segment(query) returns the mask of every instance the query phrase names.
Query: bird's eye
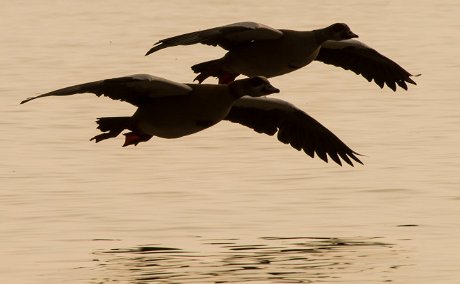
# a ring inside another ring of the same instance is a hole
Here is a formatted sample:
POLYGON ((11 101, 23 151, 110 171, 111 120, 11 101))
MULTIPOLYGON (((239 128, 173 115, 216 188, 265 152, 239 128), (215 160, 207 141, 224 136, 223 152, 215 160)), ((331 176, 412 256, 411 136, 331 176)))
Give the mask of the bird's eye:
POLYGON ((339 32, 347 29, 347 26, 343 24, 339 23, 335 24, 334 24, 332 28, 333 32, 339 32))
POLYGON ((255 78, 252 78, 250 82, 251 86, 255 87, 265 84, 265 80, 261 79, 263 78, 257 77, 253 77, 255 78))

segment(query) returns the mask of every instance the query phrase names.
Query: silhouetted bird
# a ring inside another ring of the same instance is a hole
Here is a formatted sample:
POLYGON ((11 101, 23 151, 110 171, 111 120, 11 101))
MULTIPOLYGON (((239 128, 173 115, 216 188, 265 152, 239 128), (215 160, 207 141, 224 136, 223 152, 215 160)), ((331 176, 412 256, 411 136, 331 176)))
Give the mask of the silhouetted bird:
POLYGON ((385 84, 395 92, 398 85, 407 91, 407 83, 416 84, 411 78, 412 75, 396 63, 363 43, 352 39, 357 37, 346 24, 337 23, 325 28, 309 31, 298 31, 282 29, 275 29, 262 24, 251 22, 241 22, 176 36, 158 41, 146 54, 147 55, 168 47, 201 43, 214 46, 218 45, 228 51, 222 58, 205 62, 192 66, 193 71, 199 75, 194 79, 200 82, 211 76, 217 77, 220 83, 227 83, 233 81, 238 75, 274 77, 288 73, 304 67, 315 60, 334 65, 352 71, 365 77, 369 82, 373 80, 381 89, 385 84))
POLYGON ((357 153, 352 150, 330 131, 303 111, 288 103, 278 99, 260 98, 280 91, 273 87, 265 77, 255 77, 237 80, 227 85, 203 84, 184 84, 145 74, 122 77, 103 80, 67 87, 24 100, 21 104, 37 98, 52 96, 64 96, 82 93, 93 93, 99 96, 103 95, 115 100, 125 101, 138 107, 137 111, 131 116, 121 117, 103 117, 96 120, 98 127, 103 133, 96 136, 91 139, 97 142, 118 136, 122 131, 127 130, 124 146, 147 141, 154 136, 165 138, 176 138, 195 133, 205 129, 223 120, 236 122, 251 128, 260 133, 271 135, 278 133, 277 137, 280 141, 306 153, 312 157, 316 154, 323 160, 327 162, 329 157, 341 166, 341 159, 353 166, 351 159, 357 162, 362 163, 357 157, 357 153))

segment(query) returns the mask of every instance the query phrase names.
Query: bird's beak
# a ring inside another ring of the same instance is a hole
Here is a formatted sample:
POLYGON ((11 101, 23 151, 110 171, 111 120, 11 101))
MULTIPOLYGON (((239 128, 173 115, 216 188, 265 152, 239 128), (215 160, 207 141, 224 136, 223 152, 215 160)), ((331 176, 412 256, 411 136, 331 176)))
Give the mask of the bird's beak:
POLYGON ((281 91, 279 89, 274 87, 275 86, 270 85, 266 85, 264 88, 264 92, 267 94, 278 93, 281 91))
POLYGON ((354 38, 358 38, 359 36, 351 31, 352 30, 349 30, 347 36, 349 39, 354 38))

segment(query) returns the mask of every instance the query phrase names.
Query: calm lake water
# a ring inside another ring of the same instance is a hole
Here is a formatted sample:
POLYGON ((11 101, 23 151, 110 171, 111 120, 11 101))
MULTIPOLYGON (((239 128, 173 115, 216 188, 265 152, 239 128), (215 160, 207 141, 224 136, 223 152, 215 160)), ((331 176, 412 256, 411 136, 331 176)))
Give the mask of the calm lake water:
POLYGON ((281 1, 268 0, 250 4, 246 1, 4 1, 0 11, 2 43, 0 49, 1 137, 0 183, 0 283, 382 283, 458 283, 460 276, 460 87, 458 83, 460 75, 460 5, 458 1, 386 1, 281 1), (363 165, 341 167, 310 158, 268 136, 258 134, 245 127, 226 122, 195 135, 176 140, 154 139, 137 147, 122 148, 122 137, 97 144, 87 141, 97 133, 95 117, 127 115, 135 110, 131 105, 89 95, 38 100, 21 106, 21 99, 73 84, 136 73, 148 73, 181 82, 190 82, 195 76, 188 66, 225 54, 221 49, 200 45, 167 49, 147 57, 142 56, 157 40, 173 35, 245 20, 258 21, 274 27, 307 30, 326 26, 334 22, 346 22, 363 41, 396 61, 413 73, 422 73, 408 92, 383 90, 350 72, 319 63, 270 81, 282 91, 277 97, 290 101, 323 123, 362 156, 363 165))

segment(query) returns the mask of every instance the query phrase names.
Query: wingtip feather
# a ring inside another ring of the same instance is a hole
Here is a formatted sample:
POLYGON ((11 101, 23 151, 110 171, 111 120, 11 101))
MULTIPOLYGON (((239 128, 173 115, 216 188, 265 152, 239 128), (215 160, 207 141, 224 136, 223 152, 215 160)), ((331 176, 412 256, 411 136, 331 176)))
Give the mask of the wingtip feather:
POLYGON ((164 46, 160 44, 163 44, 163 41, 159 41, 155 43, 152 48, 151 48, 146 52, 145 56, 147 56, 159 50, 164 48, 164 46))
POLYGON ((19 103, 22 104, 26 103, 34 98, 28 98, 24 100, 19 103))

